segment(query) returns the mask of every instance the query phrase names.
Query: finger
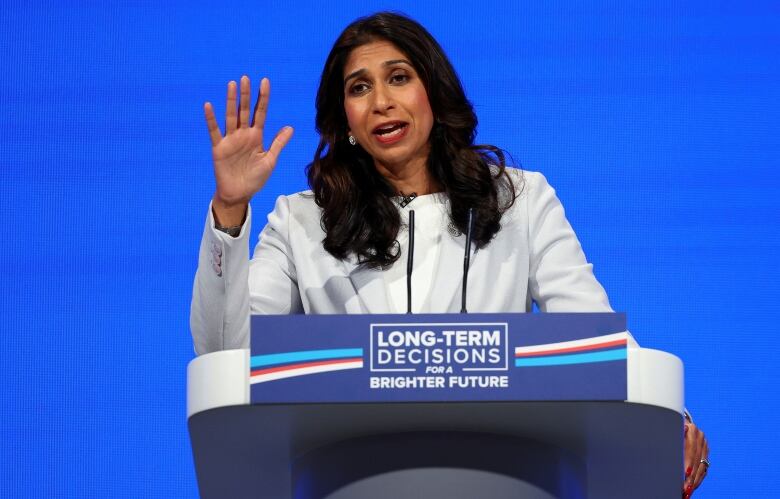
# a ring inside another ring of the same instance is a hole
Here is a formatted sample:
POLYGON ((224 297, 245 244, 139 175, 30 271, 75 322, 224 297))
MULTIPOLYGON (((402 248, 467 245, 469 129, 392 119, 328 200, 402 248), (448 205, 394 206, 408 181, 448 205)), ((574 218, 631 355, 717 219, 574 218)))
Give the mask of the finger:
POLYGON ((687 455, 690 463, 689 465, 692 470, 691 474, 685 479, 685 491, 690 494, 695 488, 695 478, 701 473, 704 466, 701 462, 703 449, 704 440, 702 432, 696 426, 692 424, 688 432, 687 437, 690 444, 686 446, 687 455))
POLYGON ((286 126, 279 131, 275 137, 268 150, 267 154, 272 163, 275 163, 279 155, 292 136, 294 131, 292 127, 286 126))
MULTIPOLYGON (((702 462, 698 469, 698 471, 693 481, 693 488, 694 490, 699 487, 706 476, 709 467, 702 462)), ((707 443, 705 439, 701 439, 703 440, 703 446, 701 455, 700 459, 707 459, 709 455, 709 448, 707 443)))
MULTIPOLYGON (((696 476, 693 484, 694 490, 698 488, 707 476, 710 467, 702 463, 696 476)), ((700 459, 708 459, 709 453, 709 449, 708 445, 705 440, 702 454, 700 459)))
POLYGON ((215 115, 213 107, 209 101, 204 104, 204 112, 207 126, 211 141, 212 146, 216 146, 222 138, 221 132, 218 125, 215 115))
POLYGON ((693 443, 691 438, 688 434, 690 429, 690 425, 686 424, 684 426, 684 465, 685 475, 683 488, 685 488, 688 480, 691 475, 692 477, 693 470, 692 461, 693 443))
POLYGON ((229 134, 235 130, 237 125, 236 106, 236 82, 231 80, 228 84, 227 95, 226 120, 226 133, 229 134))
POLYGON ((261 129, 264 127, 270 94, 270 81, 266 78, 262 78, 257 101, 254 109, 252 126, 256 126, 261 129))
POLYGON ((692 489, 694 478, 696 477, 700 467, 702 466, 700 462, 701 458, 701 450, 700 443, 701 445, 700 433, 695 426, 688 431, 688 438, 691 440, 690 465, 692 472, 686 479, 686 488, 692 489))
POLYGON ((239 109, 238 126, 241 128, 247 128, 249 125, 249 108, 251 99, 250 94, 250 80, 245 74, 240 81, 240 92, 239 109))
POLYGON ((695 467, 694 462, 696 454, 695 427, 693 424, 685 424, 684 433, 684 463, 685 477, 683 483, 683 497, 687 497, 692 491, 692 486, 691 479, 694 475, 695 471, 695 467))

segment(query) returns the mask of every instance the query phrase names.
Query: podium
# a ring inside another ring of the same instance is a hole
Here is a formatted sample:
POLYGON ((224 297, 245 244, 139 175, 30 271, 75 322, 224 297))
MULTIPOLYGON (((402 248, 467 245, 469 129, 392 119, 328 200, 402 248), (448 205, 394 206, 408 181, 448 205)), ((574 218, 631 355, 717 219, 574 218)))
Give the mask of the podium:
POLYGON ((188 421, 201 498, 462 498, 647 498, 678 497, 682 488, 683 372, 681 360, 668 353, 638 347, 625 328, 624 314, 438 314, 434 315, 274 316, 252 317, 252 350, 231 350, 202 355, 188 365, 188 421))

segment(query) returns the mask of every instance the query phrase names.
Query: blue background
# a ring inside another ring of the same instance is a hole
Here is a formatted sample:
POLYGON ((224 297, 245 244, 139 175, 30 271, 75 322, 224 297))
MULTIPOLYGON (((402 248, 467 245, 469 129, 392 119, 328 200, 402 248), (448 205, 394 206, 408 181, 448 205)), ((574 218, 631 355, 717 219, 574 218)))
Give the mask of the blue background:
POLYGON ((0 356, 0 497, 197 497, 185 416, 185 367, 193 355, 188 323, 188 309, 202 225, 214 184, 202 103, 210 99, 223 114, 225 83, 244 74, 270 77, 273 88, 268 129, 290 124, 297 130, 268 186, 253 204, 260 222, 277 195, 305 188, 304 169, 318 141, 313 129, 314 94, 324 58, 340 30, 354 18, 386 7, 405 11, 427 26, 448 52, 480 117, 479 140, 506 148, 523 168, 544 172, 557 191, 615 309, 627 312, 630 328, 643 345, 673 352, 686 362, 687 404, 712 444, 713 469, 697 497, 774 497, 780 486, 776 457, 779 369, 772 350, 777 333, 780 184, 774 170, 780 165, 779 116, 780 7, 773 1, 736 2, 659 0, 584 2, 360 2, 36 2, 11 0, 0 9, 0 203, 2 270, 0 356))

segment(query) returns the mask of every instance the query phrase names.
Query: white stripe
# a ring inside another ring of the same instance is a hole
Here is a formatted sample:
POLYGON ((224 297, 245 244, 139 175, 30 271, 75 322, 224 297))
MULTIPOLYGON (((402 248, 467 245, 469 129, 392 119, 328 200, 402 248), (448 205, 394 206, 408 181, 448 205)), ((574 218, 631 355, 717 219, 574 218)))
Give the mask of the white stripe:
POLYGON ((359 368, 363 368, 363 360, 350 362, 306 367, 274 372, 260 375, 250 376, 250 383, 253 384, 293 377, 326 372, 333 371, 359 368))
POLYGON ((538 345, 515 348, 515 355, 523 353, 529 353, 549 350, 584 346, 624 339, 628 338, 628 332, 622 332, 601 336, 562 342, 538 345))

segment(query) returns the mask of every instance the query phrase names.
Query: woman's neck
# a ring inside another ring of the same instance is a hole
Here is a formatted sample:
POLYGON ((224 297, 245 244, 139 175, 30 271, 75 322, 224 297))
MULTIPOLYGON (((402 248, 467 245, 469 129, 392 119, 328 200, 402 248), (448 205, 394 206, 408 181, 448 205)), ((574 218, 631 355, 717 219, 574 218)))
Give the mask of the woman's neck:
POLYGON ((408 163, 404 165, 385 165, 375 162, 376 170, 387 179, 399 194, 408 195, 412 193, 419 195, 423 195, 442 191, 439 185, 429 172, 426 162, 419 161, 414 163, 408 163))

